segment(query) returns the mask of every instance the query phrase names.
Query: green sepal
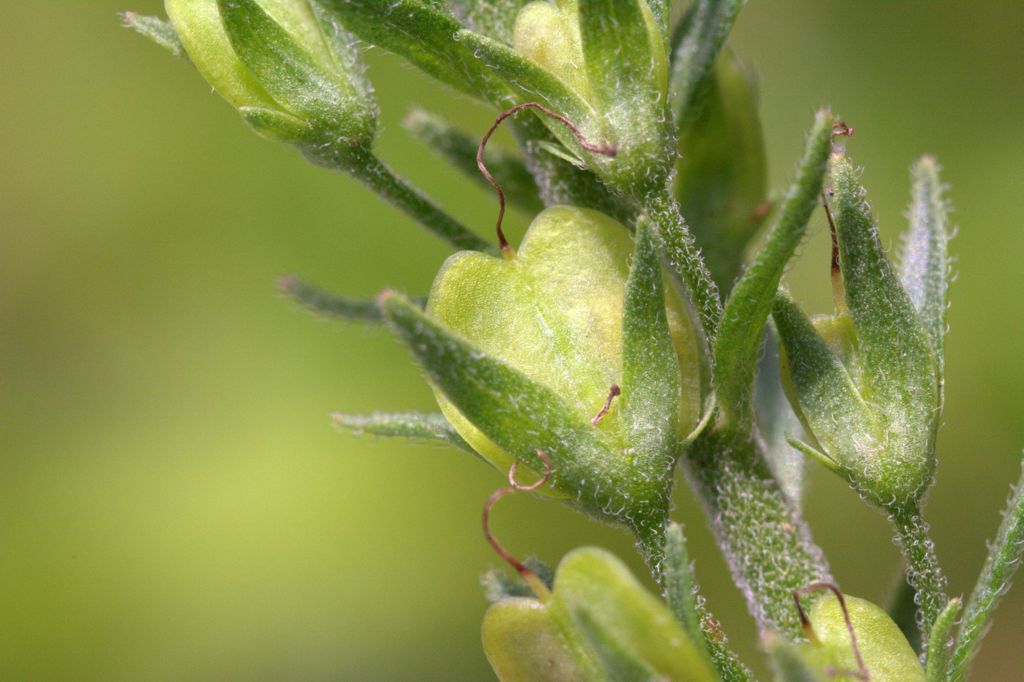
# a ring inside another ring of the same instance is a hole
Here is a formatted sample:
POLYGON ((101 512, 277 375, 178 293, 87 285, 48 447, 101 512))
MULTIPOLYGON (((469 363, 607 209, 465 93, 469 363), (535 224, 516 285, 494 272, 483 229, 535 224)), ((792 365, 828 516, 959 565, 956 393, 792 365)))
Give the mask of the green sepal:
POLYGON ((1014 574, 1024 558, 1024 466, 1022 473, 1012 491, 995 539, 989 546, 989 554, 972 592, 966 603, 951 666, 950 679, 959 682, 964 679, 979 645, 989 625, 995 608, 1008 589, 1014 574))
POLYGON ((124 26, 133 30, 166 50, 176 57, 188 60, 185 49, 180 39, 169 21, 159 17, 141 15, 134 12, 127 11, 120 14, 124 26))
POLYGON ((714 70, 714 66, 745 0, 696 0, 677 28, 672 39, 672 59, 670 81, 670 107, 676 118, 677 126, 682 129, 699 112, 702 96, 706 94, 714 70))
POLYGON ((248 125, 260 136, 272 140, 281 140, 300 144, 313 136, 313 130, 307 122, 289 113, 269 108, 243 106, 238 109, 239 113, 248 125))
MULTIPOLYGON (((841 272, 845 299, 856 338, 856 356, 861 374, 857 386, 864 400, 871 405, 879 423, 875 440, 880 449, 874 450, 869 443, 860 443, 858 457, 879 474, 870 497, 890 508, 911 505, 919 500, 931 483, 935 465, 934 444, 940 410, 938 372, 934 354, 923 324, 911 300, 887 258, 855 171, 844 153, 838 152, 832 158, 830 173, 833 196, 831 202, 836 224, 841 272)), ((821 431, 814 432, 821 442, 821 431)))
POLYGON ((466 94, 493 103, 505 100, 508 94, 507 88, 474 53, 474 48, 460 37, 462 26, 448 15, 417 0, 320 0, 324 7, 342 22, 345 28, 361 40, 399 55, 429 75, 466 94))
POLYGON ((744 262, 746 248, 763 223, 770 209, 767 199, 767 162, 754 78, 729 50, 720 56, 700 109, 689 117, 677 135, 678 158, 674 183, 674 193, 716 282, 723 293, 730 290, 744 262))
MULTIPOLYGON (((845 603, 857 640, 857 645, 872 682, 924 682, 925 674, 915 653, 898 627, 880 607, 866 600, 844 594, 845 603)), ((816 601, 809 612, 808 617, 821 649, 825 651, 834 667, 841 670, 853 671, 858 669, 856 657, 841 606, 838 600, 829 596, 816 601)))
POLYGON ((932 628, 926 650, 926 674, 928 682, 947 682, 953 648, 952 631, 962 608, 962 601, 958 598, 951 598, 937 618, 932 628))
MULTIPOLYGON (((478 137, 462 131, 435 114, 416 108, 405 117, 402 124, 413 136, 428 146, 437 154, 472 180, 493 191, 478 169, 476 158, 479 145, 478 137)), ((484 160, 488 169, 503 189, 510 203, 531 214, 540 212, 544 207, 534 180, 522 159, 517 156, 490 147, 485 150, 484 160)))
POLYGON ((332 414, 332 421, 335 425, 356 435, 369 435, 381 437, 395 437, 419 441, 444 443, 478 456, 476 452, 469 446, 441 414, 427 414, 414 412, 388 413, 377 412, 367 415, 336 413, 332 414))
POLYGON ((645 0, 578 0, 578 18, 583 60, 593 104, 607 123, 612 142, 619 148, 616 157, 598 165, 610 185, 636 196, 663 190, 674 155, 668 147, 672 139, 666 130, 667 55, 660 29, 645 0))
POLYGON ((687 350, 676 348, 668 323, 662 269, 649 223, 643 219, 636 225, 634 251, 629 275, 626 284, 623 312, 622 351, 621 408, 630 447, 644 453, 659 453, 667 466, 672 467, 678 454, 679 442, 694 424, 680 425, 680 418, 686 418, 695 406, 687 405, 680 414, 684 396, 699 396, 699 377, 690 372, 684 379, 691 384, 684 389, 679 356, 687 350))
POLYGON ((941 385, 943 372, 944 340, 946 329, 947 293, 951 267, 947 246, 952 234, 947 220, 950 208, 943 195, 944 189, 939 176, 940 167, 932 157, 922 157, 911 169, 912 199, 909 209, 909 228, 905 234, 900 263, 900 279, 921 319, 930 340, 941 385))
POLYGON ((833 120, 831 113, 825 110, 817 113, 796 177, 787 194, 777 219, 752 263, 735 286, 726 304, 718 329, 715 346, 715 383, 718 402, 727 418, 740 425, 748 424, 754 416, 752 407, 755 371, 765 324, 770 313, 782 275, 805 234, 810 216, 819 199, 826 165, 831 147, 833 120))
POLYGON ((333 148, 372 144, 376 126, 376 108, 367 90, 351 80, 332 52, 337 43, 327 44, 316 18, 309 5, 303 5, 307 17, 296 17, 295 25, 310 33, 317 31, 301 46, 296 37, 277 21, 255 0, 218 0, 225 30, 238 57, 271 96, 289 112, 309 122, 324 137, 319 141, 333 148))

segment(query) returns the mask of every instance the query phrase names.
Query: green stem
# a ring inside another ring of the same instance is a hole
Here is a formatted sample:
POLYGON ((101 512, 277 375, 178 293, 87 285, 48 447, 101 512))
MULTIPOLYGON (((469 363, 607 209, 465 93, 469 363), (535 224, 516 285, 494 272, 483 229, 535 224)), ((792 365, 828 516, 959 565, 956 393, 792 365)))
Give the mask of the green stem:
POLYGON ((447 213, 432 200, 396 173, 368 149, 358 148, 347 153, 344 167, 365 185, 427 229, 459 249, 483 251, 494 251, 493 246, 447 213))
POLYGON ((895 529, 895 538, 906 560, 907 580, 914 590, 917 607, 917 623, 922 643, 927 643, 936 620, 948 601, 945 591, 946 581, 936 555, 934 544, 929 535, 929 527, 917 507, 891 511, 891 520, 895 529))
POLYGON ((803 634, 798 613, 793 604, 792 592, 816 581, 832 581, 823 552, 813 543, 808 526, 781 488, 768 466, 760 441, 755 435, 713 427, 697 438, 689 453, 688 466, 691 480, 704 503, 714 532, 732 573, 734 581, 740 588, 761 632, 776 631, 791 640, 801 639, 803 634))

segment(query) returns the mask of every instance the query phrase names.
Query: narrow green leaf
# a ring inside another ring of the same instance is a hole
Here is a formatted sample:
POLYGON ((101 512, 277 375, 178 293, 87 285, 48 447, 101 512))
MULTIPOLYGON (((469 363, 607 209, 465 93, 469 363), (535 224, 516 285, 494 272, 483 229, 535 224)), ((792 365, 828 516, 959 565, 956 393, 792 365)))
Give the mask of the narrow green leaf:
MULTIPOLYGON (((934 356, 924 328, 911 300, 886 256, 856 172, 844 154, 838 152, 832 158, 831 179, 834 196, 831 201, 837 229, 842 277, 847 305, 856 331, 859 359, 864 369, 865 398, 902 424, 914 424, 918 430, 929 431, 928 425, 936 422, 938 389, 934 356)), ((930 455, 931 436, 923 435, 925 453, 913 453, 918 457, 930 455)))
POLYGON ((944 340, 946 329, 947 291, 951 266, 948 253, 950 230, 948 223, 949 206, 943 195, 944 189, 939 177, 940 168, 932 157, 923 157, 911 168, 912 200, 909 210, 909 228, 905 235, 901 263, 901 280, 928 333, 941 381, 943 370, 944 340))
POLYGON ((188 58, 182 43, 170 22, 159 17, 142 15, 127 11, 120 14, 124 26, 133 30, 170 52, 173 56, 187 60, 188 58))
MULTIPOLYGON (((623 314, 622 409, 631 446, 648 456, 659 456, 670 465, 678 455, 679 430, 680 406, 683 395, 679 361, 668 323, 662 280, 662 271, 649 221, 642 218, 636 225, 633 259, 626 286, 623 314)), ((683 426, 688 431, 692 424, 683 426)))
POLYGON ((665 532, 665 560, 662 577, 669 606, 684 629, 697 642, 704 640, 700 624, 701 620, 697 600, 697 588, 682 526, 677 523, 670 523, 665 532))
POLYGON ((514 28, 518 12, 532 0, 502 0, 498 3, 491 0, 448 0, 448 4, 454 16, 464 25, 476 32, 510 45, 512 44, 514 28))
POLYGON ((673 50, 670 78, 670 106, 676 118, 677 126, 681 128, 699 111, 700 99, 705 92, 717 58, 745 0, 696 0, 688 16, 681 22, 672 40, 673 50))
POLYGON ((777 220, 771 229, 755 259, 735 286, 724 310, 715 343, 716 389, 717 398, 727 417, 739 424, 747 423, 753 418, 752 405, 755 372, 764 326, 771 311, 782 275, 805 234, 810 216, 819 199, 826 165, 831 147, 833 116, 826 110, 821 110, 816 116, 795 180, 788 191, 777 220))
POLYGON ((990 547, 988 558, 975 586, 966 604, 964 615, 951 665, 950 679, 956 682, 964 679, 981 640, 984 636, 995 608, 1001 598, 1009 588, 1010 582, 1024 555, 1024 469, 1012 492, 994 543, 990 547))
MULTIPOLYGON (((480 139, 455 127, 441 117, 418 108, 412 110, 403 122, 404 127, 449 163, 489 191, 493 191, 477 167, 476 156, 480 139)), ((496 149, 492 146, 486 149, 484 159, 488 169, 502 187, 509 201, 531 215, 540 212, 544 207, 533 178, 523 161, 516 156, 496 149)))
POLYGON ((362 40, 399 55, 431 76, 465 93, 492 103, 503 101, 507 96, 507 87, 474 55, 472 45, 458 38, 463 26, 449 16, 416 0, 320 0, 325 8, 338 17, 346 29, 362 40))
MULTIPOLYGON (((772 314, 783 345, 783 374, 791 385, 791 403, 798 408, 798 414, 810 433, 814 434, 829 455, 848 451, 848 443, 869 442, 874 420, 869 408, 859 394, 848 372, 795 303, 784 293, 776 297, 772 314)), ((846 462, 834 461, 833 467, 841 466, 846 462)))
POLYGON ((959 598, 954 598, 949 600, 933 625, 926 651, 926 674, 928 682, 947 682, 950 660, 953 649, 952 631, 963 604, 959 598))
POLYGON ((462 439, 441 414, 427 414, 414 412, 392 413, 382 413, 378 412, 367 415, 335 413, 331 417, 334 424, 358 435, 369 435, 385 437, 395 437, 413 440, 443 442, 475 455, 475 451, 462 439))
MULTIPOLYGON (((356 299, 335 294, 308 283, 292 275, 282 277, 279 284, 280 290, 299 304, 318 314, 328 317, 363 322, 382 322, 383 318, 375 301, 356 299)), ((421 308, 425 305, 425 297, 411 299, 421 308)))

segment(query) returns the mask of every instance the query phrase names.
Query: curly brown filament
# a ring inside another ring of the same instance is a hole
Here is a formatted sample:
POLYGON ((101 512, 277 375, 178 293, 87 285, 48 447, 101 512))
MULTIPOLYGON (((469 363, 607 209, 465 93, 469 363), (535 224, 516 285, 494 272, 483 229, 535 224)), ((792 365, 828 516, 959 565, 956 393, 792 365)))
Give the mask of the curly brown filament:
POLYGON ((544 461, 545 469, 543 476, 537 481, 529 485, 520 484, 515 477, 518 462, 514 462, 509 471, 508 478, 510 487, 500 488, 490 495, 483 508, 482 517, 482 522, 485 538, 497 554, 517 571, 524 580, 528 583, 535 594, 542 601, 546 601, 550 596, 550 591, 540 578, 499 543, 490 530, 490 513, 495 503, 503 497, 522 491, 527 492, 536 490, 548 482, 553 472, 550 456, 542 450, 537 450, 536 454, 544 461))
POLYGON ((829 669, 828 673, 833 676, 848 676, 865 681, 870 680, 870 675, 865 665, 859 648, 855 631, 852 624, 843 594, 835 584, 822 582, 814 582, 801 589, 793 591, 792 595, 796 604, 802 626, 810 641, 817 643, 819 641, 807 616, 801 604, 800 597, 819 591, 828 591, 834 594, 839 603, 850 638, 858 670, 845 670, 829 669))
POLYGON ((851 136, 855 133, 855 128, 848 126, 844 121, 836 121, 834 124, 832 133, 833 137, 851 136))
POLYGON ((591 423, 595 426, 599 424, 604 417, 609 411, 615 397, 621 395, 621 388, 616 384, 611 384, 607 398, 603 406, 595 416, 591 419, 591 423))
POLYGON ((483 158, 486 145, 490 138, 502 122, 525 109, 534 109, 550 117, 564 125, 570 130, 582 148, 588 151, 614 157, 617 152, 617 146, 606 144, 594 144, 587 141, 579 130, 569 119, 537 102, 526 102, 515 106, 501 113, 483 137, 479 146, 476 159, 478 168, 486 180, 497 192, 499 200, 499 212, 496 224, 496 231, 502 254, 506 257, 512 257, 514 253, 502 230, 502 225, 506 207, 505 195, 501 187, 486 167, 483 158))

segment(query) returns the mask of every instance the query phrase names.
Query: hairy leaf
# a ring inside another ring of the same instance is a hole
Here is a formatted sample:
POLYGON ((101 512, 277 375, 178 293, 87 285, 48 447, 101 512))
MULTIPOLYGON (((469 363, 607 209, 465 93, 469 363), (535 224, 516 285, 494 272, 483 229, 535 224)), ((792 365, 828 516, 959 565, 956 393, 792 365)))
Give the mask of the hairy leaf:
POLYGON ((180 39, 169 21, 159 17, 141 15, 134 12, 123 12, 120 16, 125 27, 130 28, 168 51, 175 57, 187 59, 187 55, 180 39))
POLYGON ((696 0, 687 17, 680 24, 672 40, 673 50, 670 80, 670 106, 675 115, 678 127, 682 127, 699 111, 700 99, 706 91, 718 56, 745 0, 696 0))
POLYGON ((954 598, 949 600, 932 627, 926 651, 926 674, 928 682, 944 682, 948 680, 949 667, 953 646, 952 632, 963 604, 959 598, 954 598))
POLYGON ((388 413, 376 412, 368 415, 336 413, 332 415, 333 424, 359 435, 367 435, 404 438, 412 440, 434 441, 448 444, 475 455, 477 454, 458 434, 441 414, 427 414, 414 412, 388 413))
POLYGON ((1024 557, 1024 469, 1012 492, 999 529, 976 585, 967 601, 957 643, 951 663, 950 679, 956 682, 964 679, 982 638, 986 631, 998 602, 1008 589, 1014 573, 1024 557))
POLYGON ((831 147, 833 120, 831 113, 826 110, 818 113, 794 182, 787 193, 778 218, 753 262, 735 286, 724 310, 715 343, 716 391, 718 401, 728 418, 740 424, 749 422, 753 416, 752 407, 754 378, 764 326, 771 311, 779 283, 786 267, 804 236, 810 216, 820 196, 825 169, 831 147))

